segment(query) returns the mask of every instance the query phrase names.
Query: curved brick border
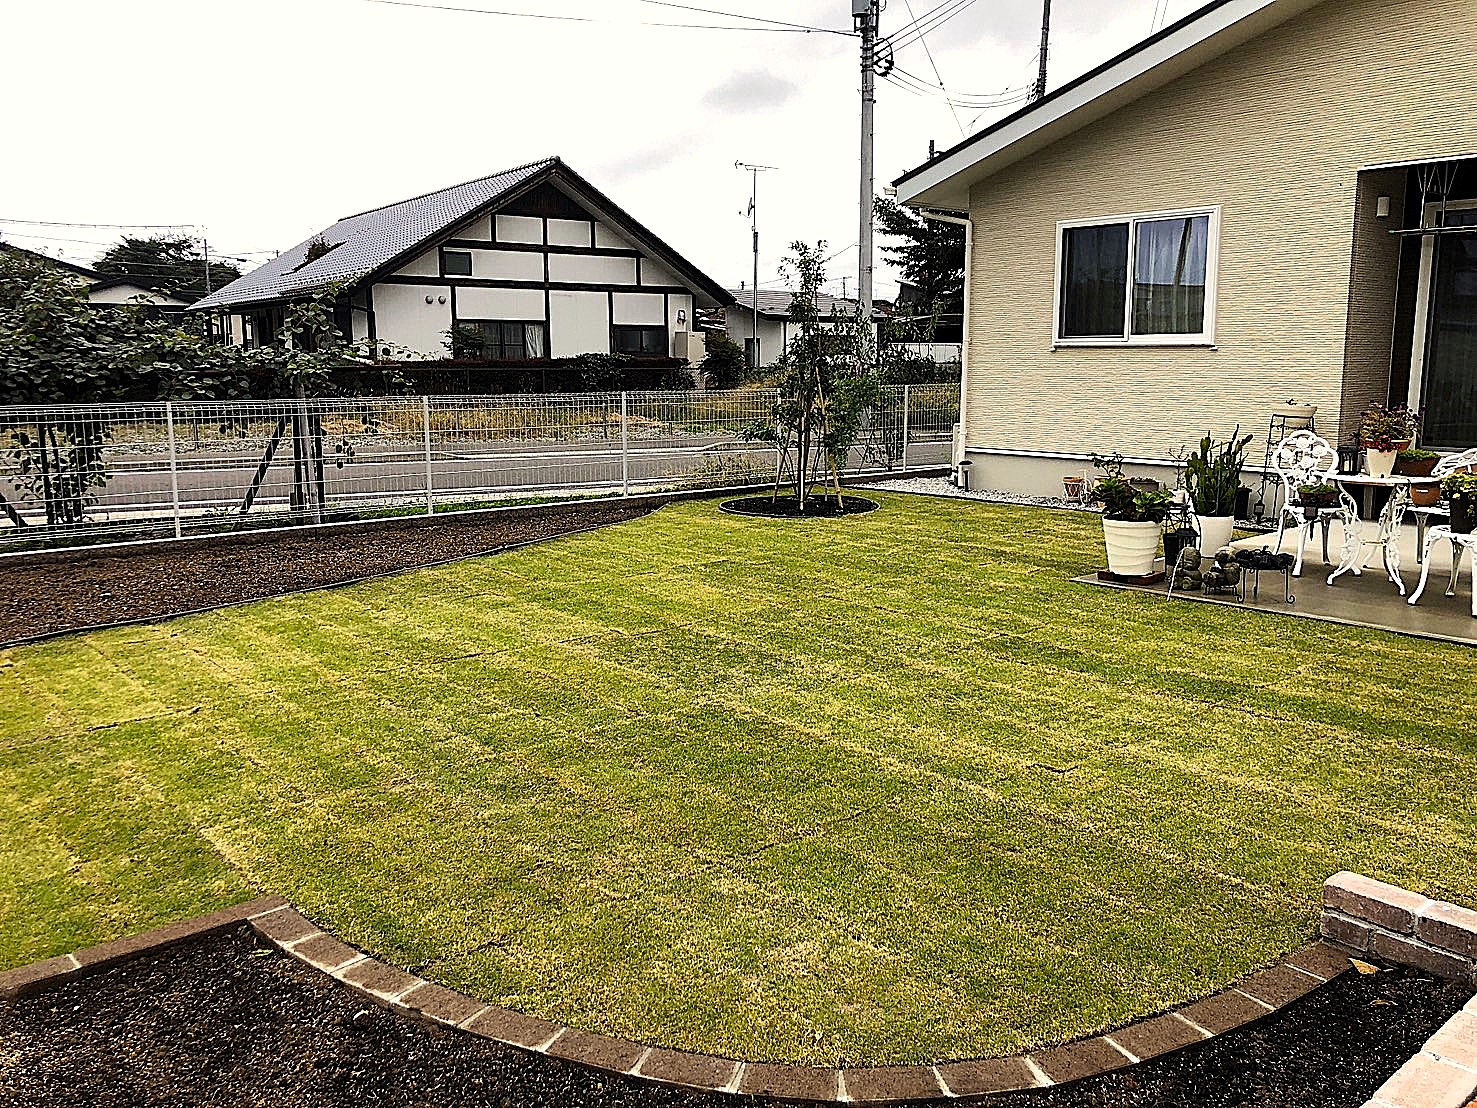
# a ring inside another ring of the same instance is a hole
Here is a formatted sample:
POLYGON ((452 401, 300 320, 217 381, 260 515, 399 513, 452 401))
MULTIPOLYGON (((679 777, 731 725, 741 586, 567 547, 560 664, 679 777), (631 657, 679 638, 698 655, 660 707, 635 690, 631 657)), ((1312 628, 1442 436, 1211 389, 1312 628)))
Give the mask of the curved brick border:
POLYGON ((367 999, 397 1011, 484 1037, 514 1048, 546 1055, 597 1070, 699 1091, 762 1096, 798 1102, 882 1105, 902 1102, 967 1100, 1073 1082, 1128 1067, 1249 1024, 1305 995, 1349 969, 1348 950, 1317 941, 1211 997, 1101 1035, 1016 1056, 915 1066, 832 1068, 751 1062, 649 1046, 573 1028, 484 1003, 380 961, 330 935, 280 897, 268 897, 0 974, 0 1000, 33 994, 50 986, 186 940, 248 923, 259 935, 290 956, 329 975, 367 999))

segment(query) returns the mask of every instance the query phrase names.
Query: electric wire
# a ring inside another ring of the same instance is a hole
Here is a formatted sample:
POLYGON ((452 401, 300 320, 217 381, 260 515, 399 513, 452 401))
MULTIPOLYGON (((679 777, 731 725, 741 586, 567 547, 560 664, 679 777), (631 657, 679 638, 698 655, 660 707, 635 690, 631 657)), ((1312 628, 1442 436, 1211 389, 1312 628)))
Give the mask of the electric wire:
POLYGON ((977 0, 946 0, 946 4, 940 6, 933 16, 926 15, 888 38, 888 42, 895 51, 900 50, 920 40, 926 34, 941 27, 974 4, 977 0))
MULTIPOLYGON (((947 92, 940 70, 925 36, 919 38, 928 60, 938 81, 939 88, 947 92)), ((958 107, 950 100, 949 106, 954 119, 962 137, 967 137, 963 123, 959 116, 958 107)), ((911 0, 903 0, 910 17, 916 24, 916 17, 911 4, 911 0)))
POLYGON ((638 0, 640 2, 662 7, 689 11, 726 18, 747 20, 793 30, 828 33, 850 37, 856 37, 856 32, 754 16, 698 7, 669 0, 638 0))
MULTIPOLYGON (((424 9, 513 18, 589 24, 620 24, 646 27, 764 33, 810 34, 820 32, 848 35, 852 33, 823 28, 772 26, 736 26, 732 25, 620 20, 542 12, 532 12, 464 7, 454 5, 433 3, 428 0, 356 0, 356 2, 396 7, 424 9)), ((744 16, 730 16, 736 19, 751 18, 744 16)))

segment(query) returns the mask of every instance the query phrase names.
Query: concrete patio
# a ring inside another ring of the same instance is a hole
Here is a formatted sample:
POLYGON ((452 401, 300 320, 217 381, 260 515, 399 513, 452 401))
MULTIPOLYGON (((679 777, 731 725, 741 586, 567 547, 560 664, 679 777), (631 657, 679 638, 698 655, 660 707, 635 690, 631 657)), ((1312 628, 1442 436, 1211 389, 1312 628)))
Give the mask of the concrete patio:
MULTIPOLYGON (((1339 562, 1342 539, 1340 525, 1334 524, 1330 537, 1328 562, 1323 557, 1321 538, 1309 539, 1301 578, 1292 579, 1293 604, 1285 604, 1281 574, 1263 573, 1259 598, 1253 598, 1248 586, 1244 604, 1234 596, 1176 592, 1174 599, 1203 603, 1224 604, 1299 618, 1376 628, 1398 633, 1477 645, 1477 620, 1472 617, 1472 585, 1469 562, 1464 559, 1455 598, 1445 596, 1450 574, 1450 547, 1443 542, 1435 548, 1429 584, 1418 606, 1406 603, 1418 585, 1421 567, 1417 561, 1416 529, 1412 523, 1403 527, 1400 539, 1400 570, 1407 590, 1404 598, 1385 575, 1377 548, 1369 547, 1370 567, 1360 576, 1347 573, 1330 586, 1327 579, 1339 562)), ((1167 582, 1149 587, 1100 581, 1094 574, 1076 579, 1086 583, 1167 595, 1167 582)), ((1268 535, 1253 535, 1235 540, 1232 547, 1258 550, 1264 547, 1276 548, 1276 531, 1268 535)), ((1368 539, 1378 534, 1378 523, 1370 521, 1361 524, 1368 539)), ((1289 531, 1283 550, 1296 553, 1296 534, 1289 531)))

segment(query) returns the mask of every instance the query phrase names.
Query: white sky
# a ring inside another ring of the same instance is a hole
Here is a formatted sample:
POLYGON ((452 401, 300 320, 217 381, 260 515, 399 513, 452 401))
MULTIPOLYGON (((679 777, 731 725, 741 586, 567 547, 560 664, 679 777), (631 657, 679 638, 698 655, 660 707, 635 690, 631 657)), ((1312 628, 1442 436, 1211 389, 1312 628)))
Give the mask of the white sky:
MULTIPOLYGON (((655 28, 640 22, 734 23, 641 0, 427 0, 432 3, 595 18, 595 23, 526 19, 339 0, 2 0, 5 45, 0 100, 7 105, 6 168, 0 175, 0 237, 19 245, 85 263, 118 235, 115 230, 21 225, 13 220, 195 225, 218 253, 282 250, 343 216, 556 153, 719 282, 734 286, 751 274, 747 176, 734 168, 735 159, 778 166, 760 178, 761 284, 773 287, 788 242, 826 239, 834 253, 858 239, 858 42, 841 36, 655 28)), ((955 94, 985 94, 1030 84, 1039 38, 1040 0, 980 0, 926 37, 945 82, 955 94)), ((1156 0, 1053 0, 1052 88, 1147 36, 1156 0)), ((877 113, 877 188, 925 159, 930 138, 943 150, 961 138, 948 104, 882 82, 877 113)), ((849 0, 686 0, 695 6, 849 30, 849 0)), ((884 36, 933 8, 940 0, 885 0, 884 36)), ((832 291, 855 288, 856 249, 831 262, 832 291)), ((930 60, 916 42, 897 53, 902 69, 934 81, 930 60)), ((1011 110, 961 111, 971 133, 1011 110)), ((1203 0, 1167 0, 1171 22, 1203 0)), ((892 296, 896 277, 879 267, 877 295, 892 296)))

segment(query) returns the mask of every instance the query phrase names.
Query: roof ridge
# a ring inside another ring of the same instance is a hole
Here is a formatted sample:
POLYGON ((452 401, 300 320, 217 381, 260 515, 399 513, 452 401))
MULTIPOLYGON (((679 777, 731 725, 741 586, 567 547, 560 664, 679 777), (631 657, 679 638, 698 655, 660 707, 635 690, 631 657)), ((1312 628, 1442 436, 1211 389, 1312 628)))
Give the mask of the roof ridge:
POLYGON ((508 175, 542 165, 558 163, 562 160, 557 154, 549 157, 537 159, 515 166, 439 188, 340 217, 336 222, 341 222, 423 199, 469 185, 508 175))

